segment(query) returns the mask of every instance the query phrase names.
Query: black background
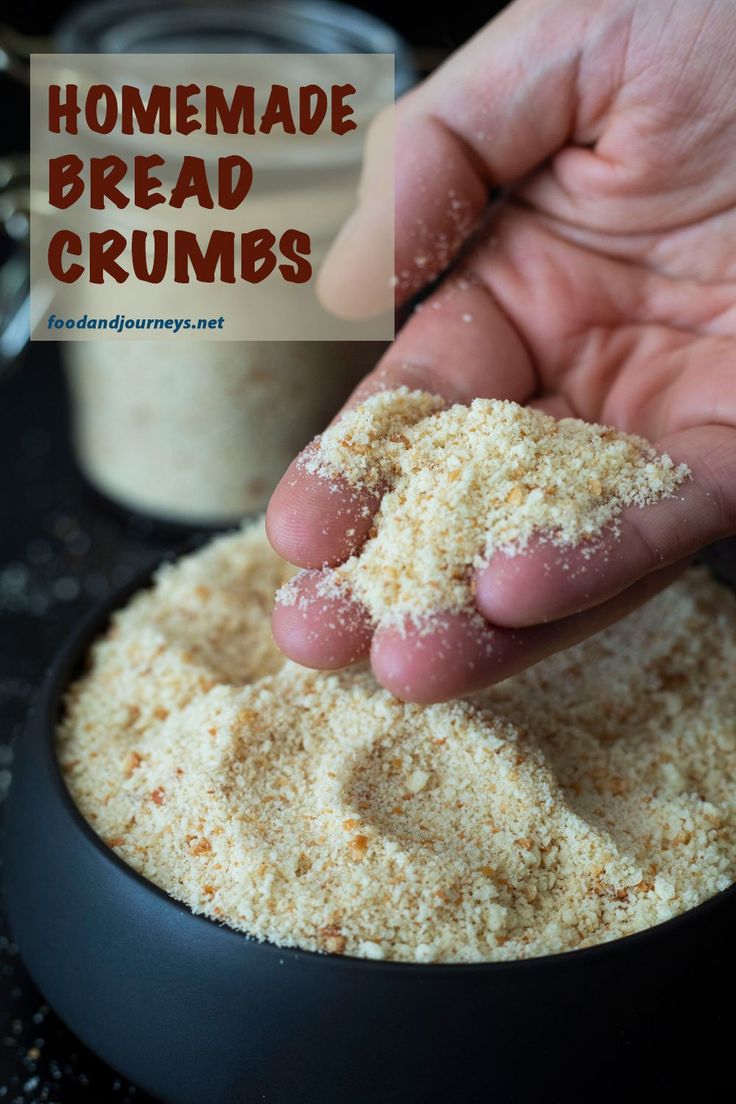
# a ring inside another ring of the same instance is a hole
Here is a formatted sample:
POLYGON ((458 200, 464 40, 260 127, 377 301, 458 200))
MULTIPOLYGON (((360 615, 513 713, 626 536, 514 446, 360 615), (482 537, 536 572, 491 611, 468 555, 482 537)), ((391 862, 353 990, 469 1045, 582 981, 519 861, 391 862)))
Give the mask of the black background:
MULTIPOLYGON (((5 796, 12 767, 12 747, 47 664, 76 620, 90 605, 191 535, 115 511, 91 493, 76 472, 69 448, 66 397, 56 346, 38 342, 10 369, 0 368, 0 799, 5 796)), ((60 1022, 27 977, 0 916, 0 1104, 148 1104, 152 1099, 96 1059, 60 1022)), ((394 26, 431 61, 459 46, 503 4, 471 3, 427 7, 397 2, 357 3, 394 26)), ((28 101, 24 87, 0 74, 0 156, 24 151, 28 145, 28 101)), ((3 0, 1 21, 24 34, 47 37, 71 3, 46 4, 31 0, 3 0)), ((49 938, 53 940, 53 918, 49 918, 49 938)))
MULTIPOLYGON (((505 5, 504 0, 488 0, 484 3, 474 0, 458 3, 438 3, 431 0, 424 4, 399 0, 367 0, 352 5, 373 13, 398 30, 411 45, 419 50, 427 49, 434 56, 450 52, 460 45, 505 5)), ((49 36, 64 13, 81 5, 71 2, 43 3, 38 0, 2 0, 0 21, 25 35, 49 36)), ((28 147, 28 121, 27 98, 22 88, 0 75, 3 121, 0 130, 0 151, 11 153, 28 147)), ((156 6, 155 0, 151 0, 152 9, 156 6)))

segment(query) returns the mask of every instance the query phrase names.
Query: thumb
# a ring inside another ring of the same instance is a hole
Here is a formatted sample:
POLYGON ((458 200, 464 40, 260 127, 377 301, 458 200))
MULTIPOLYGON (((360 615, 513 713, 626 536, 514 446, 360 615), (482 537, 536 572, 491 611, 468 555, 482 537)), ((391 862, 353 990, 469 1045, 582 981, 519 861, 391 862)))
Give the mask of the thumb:
MULTIPOLYGON (((368 134, 358 207, 334 243, 318 277, 318 294, 326 308, 348 318, 374 313, 385 301, 390 289, 374 287, 376 266, 368 263, 377 241, 385 241, 395 215, 395 297, 401 303, 440 274, 452 261, 475 228, 487 204, 490 187, 508 184, 538 167, 574 134, 577 108, 577 83, 588 18, 602 5, 583 0, 517 0, 452 57, 434 75, 399 101, 394 110, 377 118, 368 134), (385 200, 386 182, 394 175, 395 209, 385 200)), ((611 83, 605 72, 598 72, 602 85, 611 83)))

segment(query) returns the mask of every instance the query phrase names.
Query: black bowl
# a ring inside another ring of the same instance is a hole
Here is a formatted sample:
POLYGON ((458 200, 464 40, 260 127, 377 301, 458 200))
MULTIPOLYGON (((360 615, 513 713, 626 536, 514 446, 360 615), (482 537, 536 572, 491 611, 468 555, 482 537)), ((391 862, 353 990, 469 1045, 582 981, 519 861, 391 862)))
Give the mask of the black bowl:
POLYGON ((494 1101, 601 1101, 647 1089, 664 1094, 696 1079, 701 1093, 733 1041, 732 991, 736 975, 736 886, 685 914, 647 931, 592 948, 517 962, 474 965, 419 965, 371 961, 285 949, 259 942, 194 914, 129 868, 99 839, 72 804, 54 752, 54 731, 63 693, 111 612, 148 580, 137 579, 87 619, 52 666, 20 744, 7 812, 5 889, 9 921, 27 967, 47 999, 82 1040, 120 1072, 166 1102, 180 1104, 479 1104, 494 1101))

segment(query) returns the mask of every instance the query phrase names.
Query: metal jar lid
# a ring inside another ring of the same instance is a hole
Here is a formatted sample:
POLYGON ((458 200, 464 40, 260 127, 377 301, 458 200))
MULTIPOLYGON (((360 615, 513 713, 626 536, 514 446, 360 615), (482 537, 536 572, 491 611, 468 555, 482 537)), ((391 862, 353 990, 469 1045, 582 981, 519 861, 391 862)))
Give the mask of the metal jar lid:
POLYGON ((410 50, 399 34, 376 17, 335 0, 168 0, 159 0, 153 7, 149 0, 103 0, 83 5, 73 10, 60 21, 54 36, 57 50, 70 53, 282 53, 391 53, 395 55, 396 89, 399 94, 413 82, 413 68, 410 50))

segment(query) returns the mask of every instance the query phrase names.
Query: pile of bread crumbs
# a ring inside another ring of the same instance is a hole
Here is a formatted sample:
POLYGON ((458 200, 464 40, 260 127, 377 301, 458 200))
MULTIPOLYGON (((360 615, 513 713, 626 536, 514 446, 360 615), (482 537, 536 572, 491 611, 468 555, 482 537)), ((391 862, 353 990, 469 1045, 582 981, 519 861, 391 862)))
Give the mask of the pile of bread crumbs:
MULTIPOLYGON (((484 566, 495 552, 522 552, 533 538, 564 548, 591 541, 607 530, 614 530, 624 506, 645 506, 673 494, 690 473, 685 465, 675 465, 643 439, 573 418, 556 419, 536 409, 508 401, 484 399, 448 406, 437 396, 404 388, 376 393, 344 415, 319 438, 317 447, 303 456, 305 470, 331 481, 338 477, 354 487, 385 490, 370 536, 359 552, 337 568, 323 572, 319 592, 322 596, 349 594, 358 599, 376 623, 420 626, 431 613, 474 609, 472 589, 473 569, 484 566)), ((300 600, 297 586, 286 586, 278 598, 285 606, 300 600)))
POLYGON ((153 587, 135 597, 92 649, 89 668, 70 689, 58 734, 59 758, 74 801, 105 842, 128 864, 190 908, 263 940, 312 950, 414 962, 472 962, 514 959, 578 948, 638 931, 690 908, 733 883, 736 864, 736 598, 697 569, 619 625, 469 700, 423 707, 401 703, 380 688, 364 666, 330 674, 305 670, 283 659, 271 641, 268 616, 274 592, 291 574, 256 524, 158 571, 153 587))

